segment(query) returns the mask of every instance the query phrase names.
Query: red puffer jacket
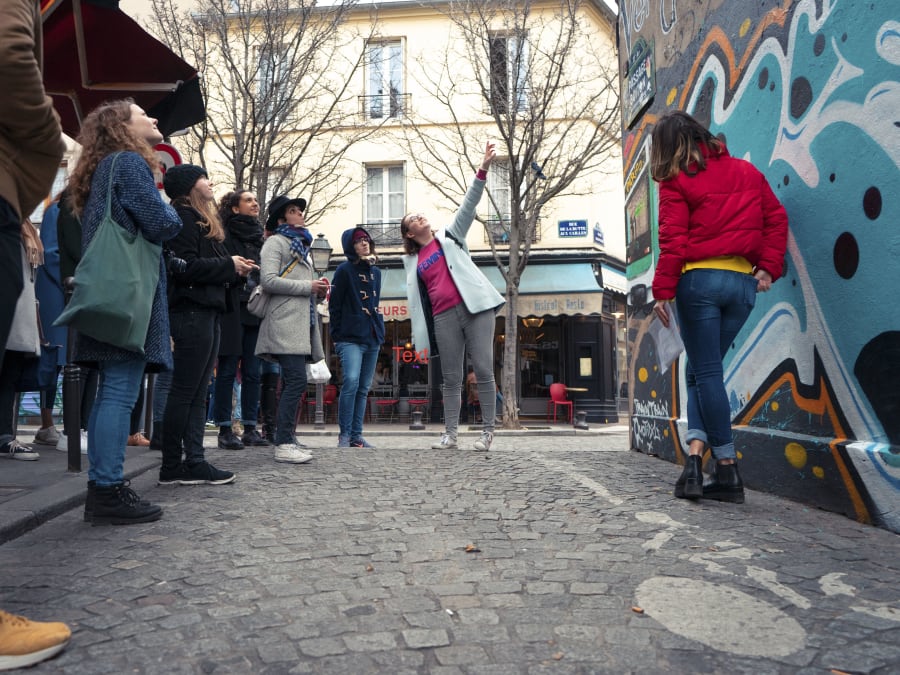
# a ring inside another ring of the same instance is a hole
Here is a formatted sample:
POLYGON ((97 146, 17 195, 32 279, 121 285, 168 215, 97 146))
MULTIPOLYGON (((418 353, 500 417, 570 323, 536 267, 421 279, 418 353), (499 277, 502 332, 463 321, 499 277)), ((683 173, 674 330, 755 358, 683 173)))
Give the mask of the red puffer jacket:
POLYGON ((707 168, 691 176, 682 172, 673 178, 662 181, 659 186, 659 235, 660 255, 652 286, 655 300, 668 300, 674 298, 684 264, 720 256, 742 256, 757 268, 767 271, 775 281, 782 275, 787 240, 788 222, 786 211, 775 196, 762 173, 747 161, 730 157, 727 150, 716 156, 704 147, 707 168))

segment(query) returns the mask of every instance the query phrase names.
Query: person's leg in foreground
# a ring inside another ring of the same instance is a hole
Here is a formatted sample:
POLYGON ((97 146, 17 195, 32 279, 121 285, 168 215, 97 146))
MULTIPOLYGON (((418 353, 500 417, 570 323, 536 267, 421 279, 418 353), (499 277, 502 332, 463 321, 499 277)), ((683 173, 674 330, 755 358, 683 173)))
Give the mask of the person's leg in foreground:
POLYGON ((131 412, 136 400, 145 365, 143 360, 101 362, 98 391, 88 425, 88 436, 89 480, 84 519, 95 524, 129 524, 155 521, 163 515, 161 507, 141 500, 124 479, 124 462, 131 412))

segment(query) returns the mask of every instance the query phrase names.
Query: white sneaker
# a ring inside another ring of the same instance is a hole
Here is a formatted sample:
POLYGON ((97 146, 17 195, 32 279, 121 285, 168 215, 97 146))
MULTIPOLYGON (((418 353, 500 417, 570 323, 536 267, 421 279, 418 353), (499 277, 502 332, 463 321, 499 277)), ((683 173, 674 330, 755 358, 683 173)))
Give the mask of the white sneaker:
POLYGON ((295 444, 284 444, 276 446, 274 458, 276 462, 295 463, 305 463, 310 461, 313 457, 311 454, 304 452, 295 444))
POLYGON ((35 452, 33 449, 26 445, 21 444, 18 440, 13 438, 9 441, 0 445, 0 457, 6 457, 10 459, 32 461, 39 459, 39 453, 35 452))
POLYGON ((447 433, 445 433, 441 436, 441 440, 439 442, 432 444, 431 448, 436 450, 447 449, 454 449, 458 447, 457 443, 456 438, 447 433))
POLYGON ((36 433, 33 443, 41 445, 54 446, 59 442, 60 435, 57 429, 52 425, 45 428, 40 428, 36 433))
MULTIPOLYGON (((56 445, 56 450, 63 452, 68 452, 68 438, 66 434, 62 432, 58 432, 59 439, 56 445)), ((80 434, 80 449, 82 455, 87 455, 88 451, 87 447, 88 445, 87 436, 87 432, 81 429, 80 434)))
POLYGON ((493 432, 483 431, 479 440, 475 442, 474 447, 475 451, 488 451, 491 446, 493 438, 493 432))

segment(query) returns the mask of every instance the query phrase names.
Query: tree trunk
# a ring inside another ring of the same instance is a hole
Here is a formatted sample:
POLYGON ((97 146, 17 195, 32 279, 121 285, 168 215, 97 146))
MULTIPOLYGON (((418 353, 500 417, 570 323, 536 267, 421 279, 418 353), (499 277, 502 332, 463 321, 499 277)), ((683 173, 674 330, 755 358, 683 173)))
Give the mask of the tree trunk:
POLYGON ((501 389, 503 396, 503 405, 502 412, 504 429, 522 429, 519 421, 518 382, 519 378, 518 367, 518 326, 517 317, 518 289, 516 285, 508 283, 505 296, 504 314, 505 336, 503 346, 503 361, 501 377, 501 389))

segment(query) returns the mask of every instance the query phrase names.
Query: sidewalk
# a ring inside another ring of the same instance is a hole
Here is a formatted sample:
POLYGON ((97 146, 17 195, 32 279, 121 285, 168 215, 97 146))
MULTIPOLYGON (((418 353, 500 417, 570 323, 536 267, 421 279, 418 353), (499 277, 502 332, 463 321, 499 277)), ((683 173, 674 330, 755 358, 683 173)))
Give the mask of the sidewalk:
MULTIPOLYGON (((41 457, 36 461, 0 460, 0 536, 0 544, 15 538, 69 510, 83 505, 85 499, 88 468, 87 456, 82 454, 82 473, 68 472, 67 454, 50 446, 32 445, 41 457)), ((621 432, 628 428, 622 425, 599 425, 587 430, 575 430, 571 425, 552 425, 537 421, 525 421, 526 429, 521 431, 497 431, 498 437, 551 435, 556 436, 594 434, 621 432)), ((125 464, 125 478, 130 480, 148 471, 157 471, 160 461, 160 453, 147 448, 127 447, 125 464)), ((392 436, 420 435, 428 439, 439 437, 442 425, 427 425, 424 431, 410 431, 407 424, 392 424, 371 424, 365 431, 366 438, 374 439, 392 436)), ((338 433, 337 426, 329 423, 324 431, 313 431, 307 423, 299 427, 299 435, 304 442, 312 447, 331 447, 336 445, 338 433)), ((31 445, 38 426, 19 424, 18 437, 21 442, 31 445)), ((478 428, 462 425, 459 436, 476 438, 480 432, 478 428)), ((216 430, 206 430, 205 448, 216 448, 216 430)))

